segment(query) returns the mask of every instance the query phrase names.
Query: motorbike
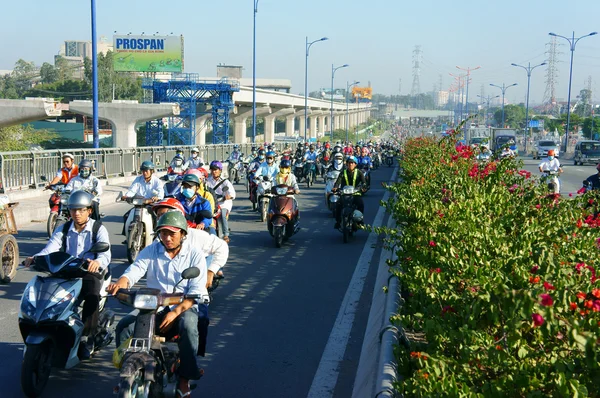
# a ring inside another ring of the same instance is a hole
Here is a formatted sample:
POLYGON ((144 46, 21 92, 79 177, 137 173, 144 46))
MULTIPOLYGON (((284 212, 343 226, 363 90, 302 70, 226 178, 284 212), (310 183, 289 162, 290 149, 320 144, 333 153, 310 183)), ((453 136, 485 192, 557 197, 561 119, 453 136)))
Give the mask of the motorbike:
POLYGON ((161 180, 165 181, 164 188, 165 194, 165 198, 174 197, 179 194, 181 188, 181 184, 183 179, 183 174, 171 173, 172 174, 167 174, 162 177, 161 176, 161 180))
MULTIPOLYGON (((232 160, 228 160, 228 177, 233 183, 238 184, 243 175, 243 163, 238 159, 234 159, 232 160)), ((243 158, 243 153, 241 156, 240 154, 240 159, 243 158)))
POLYGON ((548 189, 553 193, 560 193, 560 182, 558 177, 559 173, 558 171, 550 170, 544 170, 543 172, 544 174, 542 178, 548 185, 548 189))
MULTIPOLYGON (((27 285, 22 296, 18 318, 19 327, 25 346, 23 360, 21 366, 21 387, 27 397, 38 397, 42 394, 50 375, 52 367, 69 369, 74 367, 81 361, 78 353, 84 325, 81 319, 80 308, 82 299, 78 297, 82 288, 82 277, 88 274, 86 259, 74 257, 64 252, 56 252, 48 255, 35 257, 31 270, 49 274, 49 276, 35 276, 27 285)), ((96 349, 108 346, 114 338, 113 326, 115 315, 111 310, 105 308, 106 297, 105 290, 111 280, 110 270, 106 269, 102 273, 93 275, 103 281, 99 306, 99 318, 97 335, 93 336, 96 349)), ((87 253, 99 253, 108 251, 111 245, 98 241, 87 253)))
POLYGON ((303 158, 296 158, 293 165, 293 172, 296 177, 297 181, 300 183, 304 177, 304 163, 302 159, 303 158))
POLYGON ((269 204, 268 217, 268 231, 274 239, 276 248, 280 248, 285 240, 290 238, 299 231, 299 222, 293 220, 297 220, 298 210, 294 200, 294 189, 284 184, 280 184, 272 188, 272 196, 269 204))
POLYGON ((65 185, 61 183, 52 185, 48 188, 54 192, 49 200, 52 203, 49 215, 47 221, 47 231, 48 237, 51 237, 57 227, 69 221, 71 217, 67 204, 71 191, 65 189, 65 185))
POLYGON ((176 397, 179 378, 180 354, 178 345, 175 340, 178 336, 168 340, 164 337, 158 336, 156 332, 158 309, 172 305, 177 305, 186 299, 201 300, 204 304, 208 304, 208 298, 201 295, 192 295, 175 292, 176 287, 184 280, 192 279, 199 276, 200 270, 194 266, 182 271, 181 279, 175 286, 172 293, 161 293, 158 289, 142 288, 135 290, 119 289, 115 295, 118 300, 125 305, 137 309, 139 313, 136 318, 134 331, 128 347, 124 349, 121 363, 119 386, 115 389, 119 398, 148 397, 160 397, 167 398, 176 397))
MULTIPOLYGON (((150 201, 144 197, 135 195, 137 196, 126 198, 126 202, 134 206, 133 210, 129 212, 125 225, 125 230, 127 245, 127 256, 129 263, 133 263, 140 251, 151 244, 154 238, 153 232, 154 228, 153 218, 148 208, 150 201)), ((123 195, 121 191, 117 197, 116 202, 120 202, 123 195)))
POLYGON ((363 192, 365 193, 370 189, 371 181, 371 170, 369 166, 367 165, 362 165, 361 169, 364 175, 366 182, 366 186, 363 187, 363 192))
POLYGON ((315 162, 311 160, 307 160, 304 165, 304 175, 306 179, 308 189, 309 187, 315 183, 316 179, 316 166, 315 162))
POLYGON ((337 190, 335 202, 341 199, 342 210, 340 231, 343 233, 343 243, 348 243, 349 239, 359 228, 359 227, 363 222, 364 216, 361 212, 357 210, 353 200, 353 196, 360 191, 358 188, 351 186, 344 186, 341 191, 337 190))
POLYGON ((257 187, 256 195, 257 197, 257 204, 259 211, 261 215, 261 221, 263 222, 267 221, 267 217, 268 213, 269 203, 272 196, 271 189, 273 185, 273 179, 267 176, 263 176, 256 179, 257 187))
POLYGON ((330 170, 326 175, 325 194, 325 198, 328 209, 331 211, 333 216, 335 216, 335 204, 332 200, 334 196, 332 192, 333 187, 339 176, 340 171, 336 170, 330 170))
POLYGON ((392 152, 388 150, 385 154, 385 164, 389 165, 388 166, 388 167, 392 167, 394 162, 394 156, 392 152))
POLYGON ((374 170, 379 168, 381 164, 381 160, 380 155, 377 151, 376 153, 373 153, 372 158, 374 170))

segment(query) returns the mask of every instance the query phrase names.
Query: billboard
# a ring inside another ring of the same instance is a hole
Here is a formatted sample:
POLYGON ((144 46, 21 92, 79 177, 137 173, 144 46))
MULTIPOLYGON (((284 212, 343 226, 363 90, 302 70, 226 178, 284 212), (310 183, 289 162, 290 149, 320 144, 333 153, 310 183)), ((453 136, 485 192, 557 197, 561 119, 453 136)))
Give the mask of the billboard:
POLYGON ((115 35, 113 38, 113 45, 114 57, 113 66, 115 71, 136 72, 183 72, 183 36, 153 36, 131 35, 115 35))

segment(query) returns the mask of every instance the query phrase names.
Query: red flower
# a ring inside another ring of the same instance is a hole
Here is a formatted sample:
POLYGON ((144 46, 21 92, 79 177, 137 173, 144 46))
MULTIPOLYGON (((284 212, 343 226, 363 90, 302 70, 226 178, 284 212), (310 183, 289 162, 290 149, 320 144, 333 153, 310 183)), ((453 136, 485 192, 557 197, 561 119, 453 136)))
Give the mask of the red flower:
POLYGON ((545 321, 543 317, 539 314, 535 314, 535 313, 531 315, 534 325, 534 327, 538 327, 543 325, 545 321))
POLYGON ((439 273, 437 274, 441 273, 441 269, 439 268, 434 268, 436 269, 431 269, 430 272, 433 273, 439 273))
POLYGON ((570 304, 570 308, 572 311, 576 310, 578 306, 577 305, 576 303, 572 302, 570 304))
POLYGON ((592 295, 595 297, 600 299, 600 289, 596 288, 593 288, 595 289, 592 289, 592 295))
POLYGON ((529 282, 533 284, 536 284, 540 282, 540 277, 538 276, 533 277, 533 276, 529 278, 529 282))
POLYGON ((548 294, 542 294, 540 295, 541 299, 541 304, 544 306, 551 306, 553 305, 553 301, 552 297, 548 294))
POLYGON ((453 307, 448 305, 449 306, 444 306, 442 310, 442 315, 443 315, 447 312, 456 313, 456 311, 453 307))
POLYGON ((569 193, 569 197, 572 197, 574 195, 571 193, 569 193))
POLYGON ((594 312, 600 312, 600 300, 594 300, 593 307, 594 308, 592 308, 594 312))
POLYGON ((530 273, 535 274, 536 274, 539 269, 539 266, 535 265, 530 269, 530 273))
POLYGON ((542 205, 538 204, 534 206, 537 208, 535 209, 539 209, 542 207, 540 206, 542 205))
POLYGON ((586 298, 586 294, 582 292, 578 292, 576 295, 577 298, 581 300, 582 300, 586 298))
POLYGON ((579 219, 576 224, 577 228, 582 228, 583 222, 581 219, 579 219))
POLYGON ((436 246, 436 243, 434 241, 430 241, 429 244, 429 246, 434 247, 436 246))
POLYGON ((549 290, 555 290, 555 287, 551 284, 547 282, 544 282, 543 285, 544 289, 548 291, 549 290))
POLYGON ((577 192, 577 194, 582 194, 586 192, 586 188, 584 187, 580 188, 577 192))
POLYGON ((503 347, 500 345, 496 345, 496 350, 501 351, 503 350, 503 347))

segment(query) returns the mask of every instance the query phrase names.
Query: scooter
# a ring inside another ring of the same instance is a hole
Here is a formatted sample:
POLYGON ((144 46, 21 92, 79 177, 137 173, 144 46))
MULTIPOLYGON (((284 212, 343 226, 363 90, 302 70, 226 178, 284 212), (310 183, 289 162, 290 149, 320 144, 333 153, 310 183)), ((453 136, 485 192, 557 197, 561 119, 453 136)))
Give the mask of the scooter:
POLYGON ((380 167, 381 163, 381 158, 379 153, 377 152, 376 152, 372 154, 373 165, 374 169, 378 169, 380 167))
POLYGON ((548 170, 543 170, 544 176, 542 177, 544 181, 548 183, 548 188, 552 193, 559 194, 560 192, 560 182, 558 177, 559 173, 558 171, 548 170))
POLYGON ((394 162, 394 157, 392 151, 388 150, 385 155, 385 164, 389 165, 388 166, 388 167, 392 167, 394 162))
POLYGON ((352 186, 344 186, 341 190, 337 192, 336 196, 338 199, 334 201, 336 202, 341 199, 342 210, 340 231, 343 233, 343 243, 348 243, 349 239, 359 228, 359 227, 363 222, 364 216, 361 212, 357 210, 352 197, 361 190, 352 186))
POLYGON ((256 179, 257 189, 256 193, 257 195, 257 203, 259 211, 261 215, 261 221, 263 222, 267 221, 267 218, 269 203, 272 196, 271 189, 273 185, 273 182, 271 178, 267 176, 263 176, 256 179))
MULTIPOLYGON (((42 394, 50 375, 52 367, 71 369, 80 362, 78 353, 84 325, 81 319, 79 307, 82 301, 79 297, 82 287, 82 277, 88 274, 86 259, 74 257, 64 252, 56 252, 44 256, 36 257, 31 269, 51 276, 35 276, 27 285, 22 296, 18 318, 19 327, 25 346, 23 360, 21 366, 21 387, 27 397, 38 397, 42 394)), ((115 315, 111 310, 105 308, 106 297, 105 290, 111 282, 110 270, 106 269, 102 274, 92 274, 103 282, 99 306, 99 318, 97 335, 93 336, 96 349, 108 346, 114 338, 113 326, 115 315)), ((87 253, 99 253, 108 251, 110 247, 107 243, 97 242, 87 253)))
POLYGON ((296 158, 296 159, 293 165, 293 172, 296 177, 297 181, 300 183, 304 178, 304 163, 301 158, 296 158))
MULTIPOLYGON (((243 166, 242 161, 241 163, 239 159, 228 160, 228 177, 233 183, 238 184, 240 180, 240 170, 243 166)), ((242 155, 240 155, 241 159, 242 155)))
POLYGON ((165 181, 164 188, 165 194, 165 198, 170 198, 174 197, 178 195, 180 191, 183 178, 182 174, 175 173, 171 173, 163 176, 161 180, 165 181))
POLYGON ((65 189, 65 185, 61 183, 52 185, 48 188, 54 191, 49 200, 51 207, 47 222, 47 231, 48 237, 51 237, 56 228, 70 220, 71 216, 67 204, 71 191, 65 189))
MULTIPOLYGON (((154 237, 153 233, 154 227, 153 217, 147 207, 152 201, 141 196, 126 197, 126 202, 135 207, 129 213, 125 223, 125 230, 127 245, 127 256, 129 263, 133 263, 140 251, 151 244, 154 237)), ((121 191, 117 197, 116 202, 120 202, 123 196, 121 191)))
POLYGON ((268 219, 268 231, 274 239, 276 248, 280 248, 285 240, 290 238, 299 231, 299 222, 297 220, 299 211, 295 203, 294 196, 294 189, 284 184, 280 184, 272 188, 272 196, 269 204, 268 219))
POLYGON ((178 345, 174 340, 178 336, 168 340, 164 337, 156 336, 157 315, 160 309, 173 305, 178 305, 186 299, 195 299, 207 305, 209 299, 200 295, 188 295, 181 293, 175 293, 176 287, 184 280, 192 279, 199 276, 200 270, 194 266, 184 270, 181 275, 181 279, 175 286, 172 293, 161 293, 158 289, 144 288, 133 290, 119 289, 115 295, 120 302, 139 311, 136 319, 134 331, 128 347, 124 349, 120 370, 120 381, 118 386, 115 390, 120 398, 144 397, 157 397, 168 398, 175 397, 179 380, 180 353, 178 345))
POLYGON ((335 183, 339 177, 340 171, 336 170, 332 170, 327 172, 326 176, 325 193, 325 198, 327 207, 331 211, 333 216, 335 217, 335 204, 333 200, 335 196, 332 192, 335 183))
POLYGON ((369 166, 368 165, 364 165, 363 167, 362 165, 362 171, 364 175, 366 182, 366 186, 363 187, 363 193, 365 193, 370 189, 371 181, 371 170, 369 166))

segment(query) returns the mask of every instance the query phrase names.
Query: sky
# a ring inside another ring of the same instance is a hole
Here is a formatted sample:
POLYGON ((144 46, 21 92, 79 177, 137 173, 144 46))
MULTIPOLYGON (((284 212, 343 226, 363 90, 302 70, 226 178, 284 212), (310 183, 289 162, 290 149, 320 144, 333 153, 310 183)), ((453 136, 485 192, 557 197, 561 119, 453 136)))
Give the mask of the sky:
MULTIPOLYGON (((497 96, 502 92, 489 84, 519 84, 506 90, 506 100, 512 103, 524 102, 527 88, 527 75, 524 69, 512 67, 511 63, 536 65, 545 62, 549 31, 570 37, 574 28, 576 38, 600 29, 597 17, 600 13, 600 2, 588 0, 569 2, 554 0, 451 1, 357 0, 259 0, 257 18, 256 73, 258 78, 282 78, 292 80, 292 93, 304 93, 305 42, 307 35, 310 41, 326 36, 330 40, 314 44, 310 51, 308 74, 309 91, 331 86, 331 66, 351 65, 336 72, 335 87, 344 89, 347 81, 361 81, 361 86, 370 83, 375 94, 410 94, 413 80, 412 54, 416 45, 421 45, 422 55, 420 82, 421 92, 431 91, 442 76, 442 88, 449 89, 455 75, 461 73, 456 67, 482 67, 472 73, 468 96, 473 103, 479 94, 497 96)), ((245 77, 252 77, 253 0, 179 0, 175 2, 151 0, 97 0, 97 33, 112 40, 114 30, 120 34, 150 32, 182 34, 185 39, 185 72, 194 72, 204 76, 215 76, 217 63, 243 65, 245 77)), ((19 58, 36 63, 51 62, 65 40, 91 40, 90 0, 21 0, 4 2, 0 16, 0 69, 11 69, 19 58)), ((574 52, 572 101, 592 76, 593 99, 600 103, 600 35, 581 39, 574 52)), ((565 101, 568 93, 570 50, 567 40, 559 39, 557 98, 565 101)), ((546 69, 542 66, 532 72, 530 103, 541 103, 546 88, 545 77, 546 69)))

